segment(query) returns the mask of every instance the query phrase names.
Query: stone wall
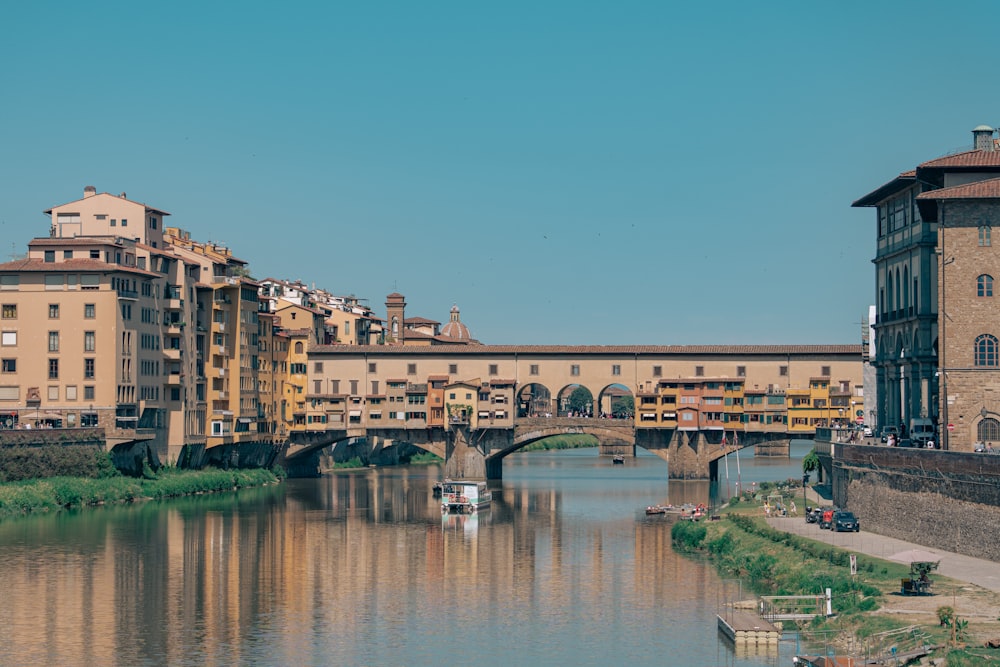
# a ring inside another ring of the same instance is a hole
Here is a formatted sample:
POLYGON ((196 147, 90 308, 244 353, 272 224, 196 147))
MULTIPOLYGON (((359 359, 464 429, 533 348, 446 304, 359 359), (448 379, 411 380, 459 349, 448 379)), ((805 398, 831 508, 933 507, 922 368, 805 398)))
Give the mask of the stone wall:
POLYGON ((832 485, 834 504, 856 512, 864 529, 880 534, 919 543, 923 545, 1000 562, 1000 545, 996 537, 1000 532, 1000 456, 880 446, 833 444, 832 485))

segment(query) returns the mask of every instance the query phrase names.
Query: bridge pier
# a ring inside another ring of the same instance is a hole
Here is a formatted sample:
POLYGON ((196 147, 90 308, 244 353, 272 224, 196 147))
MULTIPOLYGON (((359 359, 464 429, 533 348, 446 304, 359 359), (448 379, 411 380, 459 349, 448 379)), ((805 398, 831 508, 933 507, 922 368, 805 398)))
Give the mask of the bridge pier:
POLYGON ((755 456, 760 457, 782 457, 787 458, 790 454, 790 439, 782 440, 761 440, 755 444, 755 456))
POLYGON ((454 479, 486 479, 490 480, 502 478, 502 452, 510 450, 513 442, 513 431, 509 429, 472 429, 459 427, 449 430, 449 440, 446 445, 445 476, 454 479))
POLYGON ((712 462, 709 450, 709 445, 702 431, 678 431, 674 432, 670 445, 670 450, 668 468, 668 479, 688 480, 705 479, 710 479, 712 475, 712 462))

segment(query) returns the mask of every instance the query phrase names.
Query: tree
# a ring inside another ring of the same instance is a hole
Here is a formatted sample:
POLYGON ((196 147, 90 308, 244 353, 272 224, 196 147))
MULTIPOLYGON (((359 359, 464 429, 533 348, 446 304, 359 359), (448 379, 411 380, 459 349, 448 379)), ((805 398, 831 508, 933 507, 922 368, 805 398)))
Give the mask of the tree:
POLYGON ((630 415, 634 415, 634 400, 632 396, 627 395, 625 396, 616 396, 612 401, 612 413, 619 416, 630 415))
POLYGON ((803 472, 808 474, 809 473, 819 470, 820 466, 819 458, 814 449, 813 449, 804 457, 802 462, 803 472))
POLYGON ((568 410, 578 413, 586 413, 588 409, 588 404, 593 407, 593 398, 591 392, 586 388, 582 386, 577 386, 571 393, 568 399, 568 410))

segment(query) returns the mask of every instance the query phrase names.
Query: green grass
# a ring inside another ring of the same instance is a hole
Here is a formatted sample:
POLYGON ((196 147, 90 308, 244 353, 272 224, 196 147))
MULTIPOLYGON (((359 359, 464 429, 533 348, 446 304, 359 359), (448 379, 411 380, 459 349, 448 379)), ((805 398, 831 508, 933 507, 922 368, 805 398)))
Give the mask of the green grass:
POLYGON ((120 476, 96 479, 79 477, 57 477, 0 484, 0 519, 72 508, 92 506, 108 503, 123 503, 145 498, 159 499, 211 492, 226 491, 274 483, 281 478, 272 471, 260 469, 232 470, 208 469, 193 471, 164 467, 150 478, 139 479, 120 476))

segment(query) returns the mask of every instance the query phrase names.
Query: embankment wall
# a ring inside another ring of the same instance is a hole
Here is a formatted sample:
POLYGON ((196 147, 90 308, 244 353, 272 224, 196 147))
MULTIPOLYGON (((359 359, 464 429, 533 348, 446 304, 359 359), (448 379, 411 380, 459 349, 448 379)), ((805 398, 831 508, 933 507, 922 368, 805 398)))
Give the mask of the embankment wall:
POLYGON ((933 450, 833 443, 831 484, 834 504, 855 512, 861 521, 863 529, 927 546, 1000 562, 1000 460, 1000 456, 933 450))

